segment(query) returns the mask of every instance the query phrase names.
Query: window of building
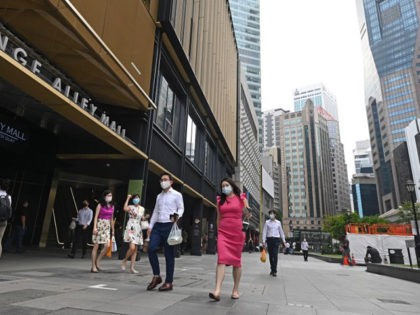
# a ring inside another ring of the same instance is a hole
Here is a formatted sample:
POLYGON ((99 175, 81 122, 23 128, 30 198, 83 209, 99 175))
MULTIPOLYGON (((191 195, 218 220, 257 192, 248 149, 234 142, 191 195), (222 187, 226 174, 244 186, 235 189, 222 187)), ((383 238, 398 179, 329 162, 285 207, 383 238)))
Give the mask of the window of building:
POLYGON ((159 87, 157 105, 157 113, 155 122, 164 133, 169 137, 178 145, 180 145, 181 139, 180 135, 184 128, 181 128, 180 124, 181 120, 182 103, 180 97, 176 94, 174 89, 168 81, 166 77, 161 73, 159 77, 159 87))

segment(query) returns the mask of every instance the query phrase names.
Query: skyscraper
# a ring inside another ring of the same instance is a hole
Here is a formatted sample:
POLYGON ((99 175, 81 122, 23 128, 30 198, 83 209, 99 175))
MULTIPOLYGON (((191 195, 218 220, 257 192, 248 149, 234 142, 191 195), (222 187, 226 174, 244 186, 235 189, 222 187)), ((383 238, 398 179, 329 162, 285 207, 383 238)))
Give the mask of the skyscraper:
POLYGON ((314 106, 311 100, 307 100, 304 108, 300 112, 286 113, 280 116, 280 126, 282 133, 280 138, 282 193, 283 214, 285 230, 289 233, 289 229, 320 229, 324 215, 331 215, 335 213, 333 181, 329 139, 327 121, 314 106))
POLYGON ((399 182, 393 152, 397 147, 405 142, 404 128, 420 114, 420 110, 418 96, 420 92, 420 56, 418 52, 420 43, 419 39, 419 13, 416 8, 420 5, 420 0, 357 0, 357 6, 359 18, 359 26, 364 56, 365 76, 365 102, 367 113, 375 175, 377 182, 379 205, 382 212, 398 207, 402 202, 399 188, 397 187, 399 182))
POLYGON ((264 148, 269 148, 273 146, 280 147, 280 116, 289 111, 278 108, 279 109, 268 110, 263 112, 262 116, 263 136, 263 144, 264 148))
POLYGON ((315 107, 321 107, 327 111, 334 119, 338 121, 338 115, 337 102, 335 96, 328 91, 323 84, 316 84, 303 87, 295 90, 294 99, 294 111, 301 111, 305 105, 307 99, 311 99, 315 107))
POLYGON ((348 180, 347 166, 345 161, 344 148, 340 138, 337 103, 335 96, 330 92, 326 88, 323 84, 316 84, 301 88, 295 89, 294 100, 294 105, 295 111, 301 111, 305 105, 307 100, 310 99, 319 112, 327 122, 329 138, 331 162, 333 175, 334 192, 335 212, 338 213, 351 209, 349 185, 348 180))
POLYGON ((359 214, 360 217, 379 214, 379 209, 375 176, 373 170, 373 164, 370 144, 370 140, 365 140, 361 141, 357 141, 355 150, 353 148, 353 154, 356 174, 353 174, 351 187, 352 191, 353 203, 355 212, 359 214))
POLYGON ((243 71, 245 72, 246 79, 253 103, 257 114, 259 126, 259 138, 260 148, 262 148, 262 124, 261 101, 261 80, 260 57, 260 0, 249 0, 245 1, 241 0, 229 0, 235 35, 239 52, 239 55, 243 71))
POLYGON ((353 154, 355 166, 355 170, 356 174, 365 173, 373 173, 373 163, 371 149, 369 140, 364 140, 362 141, 357 141, 356 143, 356 147, 357 148, 353 149, 353 154))

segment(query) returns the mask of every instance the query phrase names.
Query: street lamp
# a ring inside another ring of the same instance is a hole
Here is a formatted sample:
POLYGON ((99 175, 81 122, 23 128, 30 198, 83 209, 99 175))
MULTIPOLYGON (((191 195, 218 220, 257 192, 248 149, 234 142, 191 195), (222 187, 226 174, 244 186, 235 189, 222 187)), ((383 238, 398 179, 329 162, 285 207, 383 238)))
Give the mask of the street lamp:
POLYGON ((415 204, 414 196, 414 192, 416 187, 414 182, 411 180, 407 180, 406 184, 406 188, 407 190, 410 194, 412 206, 412 209, 414 217, 416 231, 415 240, 415 248, 418 267, 419 269, 420 267, 420 244, 419 239, 420 241, 420 236, 418 222, 415 204))
POLYGON ((293 224, 291 218, 289 218, 289 233, 290 237, 294 237, 293 232, 293 224))

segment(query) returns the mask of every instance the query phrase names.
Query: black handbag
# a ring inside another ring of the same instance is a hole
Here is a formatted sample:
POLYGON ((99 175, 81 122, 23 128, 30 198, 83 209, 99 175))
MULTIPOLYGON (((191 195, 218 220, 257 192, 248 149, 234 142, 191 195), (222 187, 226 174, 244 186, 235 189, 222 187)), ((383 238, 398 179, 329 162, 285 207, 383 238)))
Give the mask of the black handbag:
POLYGON ((248 230, 250 222, 245 219, 242 221, 242 231, 245 232, 248 230))

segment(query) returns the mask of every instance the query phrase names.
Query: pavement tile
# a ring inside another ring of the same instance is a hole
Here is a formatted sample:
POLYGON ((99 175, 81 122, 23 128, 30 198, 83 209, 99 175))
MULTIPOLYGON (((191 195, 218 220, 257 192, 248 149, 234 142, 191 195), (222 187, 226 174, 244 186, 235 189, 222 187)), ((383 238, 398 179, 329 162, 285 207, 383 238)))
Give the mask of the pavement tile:
MULTIPOLYGON (((420 305, 419 296, 420 284, 368 273, 361 267, 350 268, 313 259, 306 263, 300 257, 288 255, 280 255, 278 277, 274 278, 269 276, 268 264, 259 263, 259 255, 243 253, 243 272, 239 290, 241 295, 240 300, 231 300, 230 296, 233 285, 232 268, 227 268, 222 290, 220 302, 211 301, 207 294, 214 288, 216 255, 192 256, 181 256, 176 262, 174 290, 169 292, 146 291, 146 287, 152 277, 148 261, 143 259, 136 265, 141 274, 135 275, 120 271, 120 261, 114 258, 102 260, 102 268, 106 271, 95 274, 89 273, 90 261, 78 259, 70 260, 65 258, 67 252, 48 253, 28 251, 20 256, 5 256, 0 265, 0 314, 7 311, 7 315, 22 314, 134 314, 146 315, 151 314, 180 314, 184 315, 207 314, 253 315, 318 314, 333 315, 356 314, 420 314, 420 305), (404 301, 409 304, 385 303, 386 300, 404 301), (105 285, 101 288, 93 287, 99 285, 105 285)), ((164 258, 160 256, 161 269, 164 273, 164 258)))

